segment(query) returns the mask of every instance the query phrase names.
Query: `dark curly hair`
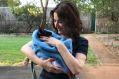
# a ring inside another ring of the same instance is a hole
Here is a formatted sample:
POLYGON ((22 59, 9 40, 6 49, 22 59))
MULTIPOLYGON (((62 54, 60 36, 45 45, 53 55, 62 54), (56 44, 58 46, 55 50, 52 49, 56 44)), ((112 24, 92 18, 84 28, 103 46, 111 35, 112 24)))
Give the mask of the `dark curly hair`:
POLYGON ((57 5, 52 11, 51 9, 50 15, 52 19, 52 23, 55 30, 57 33, 57 30, 54 26, 54 20, 53 19, 54 15, 53 17, 54 12, 56 12, 59 18, 63 23, 63 25, 65 29, 66 30, 64 34, 65 34, 65 36, 72 38, 74 40, 75 40, 79 37, 82 27, 82 21, 81 23, 79 12, 77 8, 74 4, 69 1, 63 1, 57 5))

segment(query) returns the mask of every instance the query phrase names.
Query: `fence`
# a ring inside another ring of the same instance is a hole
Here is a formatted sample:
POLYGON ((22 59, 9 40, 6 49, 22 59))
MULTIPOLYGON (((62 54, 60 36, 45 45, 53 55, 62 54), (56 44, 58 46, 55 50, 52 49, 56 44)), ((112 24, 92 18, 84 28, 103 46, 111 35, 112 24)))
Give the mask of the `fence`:
MULTIPOLYGON (((27 22, 21 21, 12 20, 9 20, 5 21, 0 21, 0 33, 26 33, 28 28, 29 28, 29 24, 27 22)), ((38 23, 33 23, 32 26, 33 26, 29 32, 31 32, 38 27, 38 25, 37 27, 38 23)))
MULTIPOLYGON (((0 33, 22 33, 31 32, 35 29, 38 28, 39 23, 35 22, 31 23, 32 25, 31 24, 30 27, 28 23, 24 21, 11 20, 8 20, 4 21, 0 21, 0 33), (28 29, 29 28, 31 27, 30 31, 27 31, 28 29)), ((81 15, 81 19, 83 24, 83 33, 85 33, 90 32, 91 28, 90 16, 88 15, 83 16, 85 15, 81 15)))
POLYGON ((90 33, 91 31, 91 18, 90 14, 86 15, 83 15, 82 13, 81 18, 83 27, 82 31, 84 32, 82 33, 90 33))
MULTIPOLYGON (((35 29, 38 28, 39 23, 35 22, 32 23, 30 31, 27 31, 29 27, 30 27, 28 23, 24 21, 10 20, 6 20, 8 21, 0 21, 0 33, 22 33, 31 32, 35 29)), ((119 33, 119 24, 116 22, 112 22, 108 20, 110 19, 106 18, 97 18, 96 21, 96 31, 94 32, 101 33, 119 33)), ((81 16, 81 18, 83 25, 83 31, 82 29, 83 33, 90 33, 91 31, 91 17, 88 15, 83 16, 85 15, 81 16)))
POLYGON ((96 32, 103 33, 119 33, 119 22, 115 22, 110 20, 111 19, 107 17, 105 18, 96 18, 96 32))

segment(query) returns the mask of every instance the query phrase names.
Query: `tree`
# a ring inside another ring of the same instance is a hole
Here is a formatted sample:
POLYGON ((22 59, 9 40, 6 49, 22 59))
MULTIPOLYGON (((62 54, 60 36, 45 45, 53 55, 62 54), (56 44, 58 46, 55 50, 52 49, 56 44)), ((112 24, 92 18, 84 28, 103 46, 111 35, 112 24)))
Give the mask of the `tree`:
POLYGON ((119 7, 118 3, 119 5, 119 0, 91 0, 92 4, 93 2, 94 7, 97 12, 97 17, 99 17, 104 18, 104 17, 108 18, 108 22, 106 22, 106 26, 109 26, 106 28, 110 31, 109 32, 112 30, 109 30, 111 27, 116 30, 112 31, 114 33, 119 33, 119 25, 118 27, 119 23, 119 19, 118 21, 119 17, 119 7))
MULTIPOLYGON (((94 5, 90 2, 90 0, 68 0, 74 3, 78 8, 80 12, 87 14, 92 13, 93 10, 93 7, 92 6, 94 5)), ((65 0, 54 0, 56 3, 59 3, 60 1, 65 1, 65 0)), ((66 1, 67 1, 67 0, 66 1)))
POLYGON ((16 13, 17 16, 19 21, 23 21, 27 22, 28 26, 26 30, 26 32, 30 32, 33 27, 35 26, 34 23, 34 22, 40 24, 42 16, 42 13, 40 8, 35 6, 36 5, 32 5, 28 4, 24 6, 21 7, 21 9, 20 7, 16 13))
POLYGON ((43 6, 43 4, 42 0, 39 2, 41 2, 42 12, 43 10, 43 15, 42 20, 40 24, 40 28, 43 30, 45 28, 46 24, 46 17, 47 9, 48 1, 50 0, 46 0, 45 6, 43 6))
POLYGON ((21 4, 19 0, 9 0, 7 1, 8 7, 10 7, 11 8, 13 13, 14 13, 15 9, 17 9, 21 4))
POLYGON ((116 17, 119 17, 119 5, 118 5, 119 4, 119 1, 118 0, 91 0, 92 3, 93 3, 94 7, 96 9, 96 11, 98 11, 99 12, 98 15, 103 17, 105 16, 106 17, 107 16, 107 17, 111 17, 112 18, 112 20, 116 20, 116 17), (116 17, 115 16, 116 16, 116 17))
POLYGON ((26 27, 26 32, 30 32, 33 27, 39 25, 41 20, 42 14, 41 8, 36 6, 35 4, 30 4, 30 3, 26 5, 22 6, 20 6, 21 4, 19 0, 8 0, 8 4, 11 9, 13 13, 16 17, 18 21, 23 21, 27 23, 28 25, 28 27, 26 27))

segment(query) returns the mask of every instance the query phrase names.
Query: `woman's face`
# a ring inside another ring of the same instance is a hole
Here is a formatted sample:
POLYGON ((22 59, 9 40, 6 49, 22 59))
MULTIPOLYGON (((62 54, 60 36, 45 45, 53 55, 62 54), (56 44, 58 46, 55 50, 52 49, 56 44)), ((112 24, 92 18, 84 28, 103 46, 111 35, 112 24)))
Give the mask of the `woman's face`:
POLYGON ((53 16, 54 14, 53 20, 54 18, 54 25, 58 32, 58 34, 59 34, 63 35, 64 31, 64 28, 63 23, 59 18, 56 12, 54 12, 53 16))

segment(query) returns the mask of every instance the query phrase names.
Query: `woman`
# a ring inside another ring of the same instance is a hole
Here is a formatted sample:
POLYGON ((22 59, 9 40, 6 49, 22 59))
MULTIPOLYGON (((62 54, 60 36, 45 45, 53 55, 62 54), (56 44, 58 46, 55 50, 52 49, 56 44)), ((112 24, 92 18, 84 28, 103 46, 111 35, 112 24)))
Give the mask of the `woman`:
POLYGON ((31 60, 35 63, 43 68, 43 69, 40 75, 39 79, 75 79, 75 75, 78 75, 80 72, 82 68, 85 64, 88 48, 88 41, 82 37, 81 38, 80 33, 82 26, 82 24, 80 18, 79 13, 75 5, 68 1, 64 1, 60 3, 51 11, 51 15, 53 26, 57 34, 60 34, 61 36, 70 38, 74 41, 72 42, 73 46, 73 54, 69 53, 69 52, 65 45, 59 40, 53 37, 48 37, 44 36, 43 35, 41 39, 45 41, 47 43, 56 47, 63 59, 65 63, 68 67, 70 71, 68 74, 65 74, 62 69, 52 64, 52 63, 54 60, 55 59, 51 58, 43 60, 39 58, 35 55, 33 50, 32 49, 31 44, 32 46, 32 41, 24 45, 21 49, 22 52, 31 60))

